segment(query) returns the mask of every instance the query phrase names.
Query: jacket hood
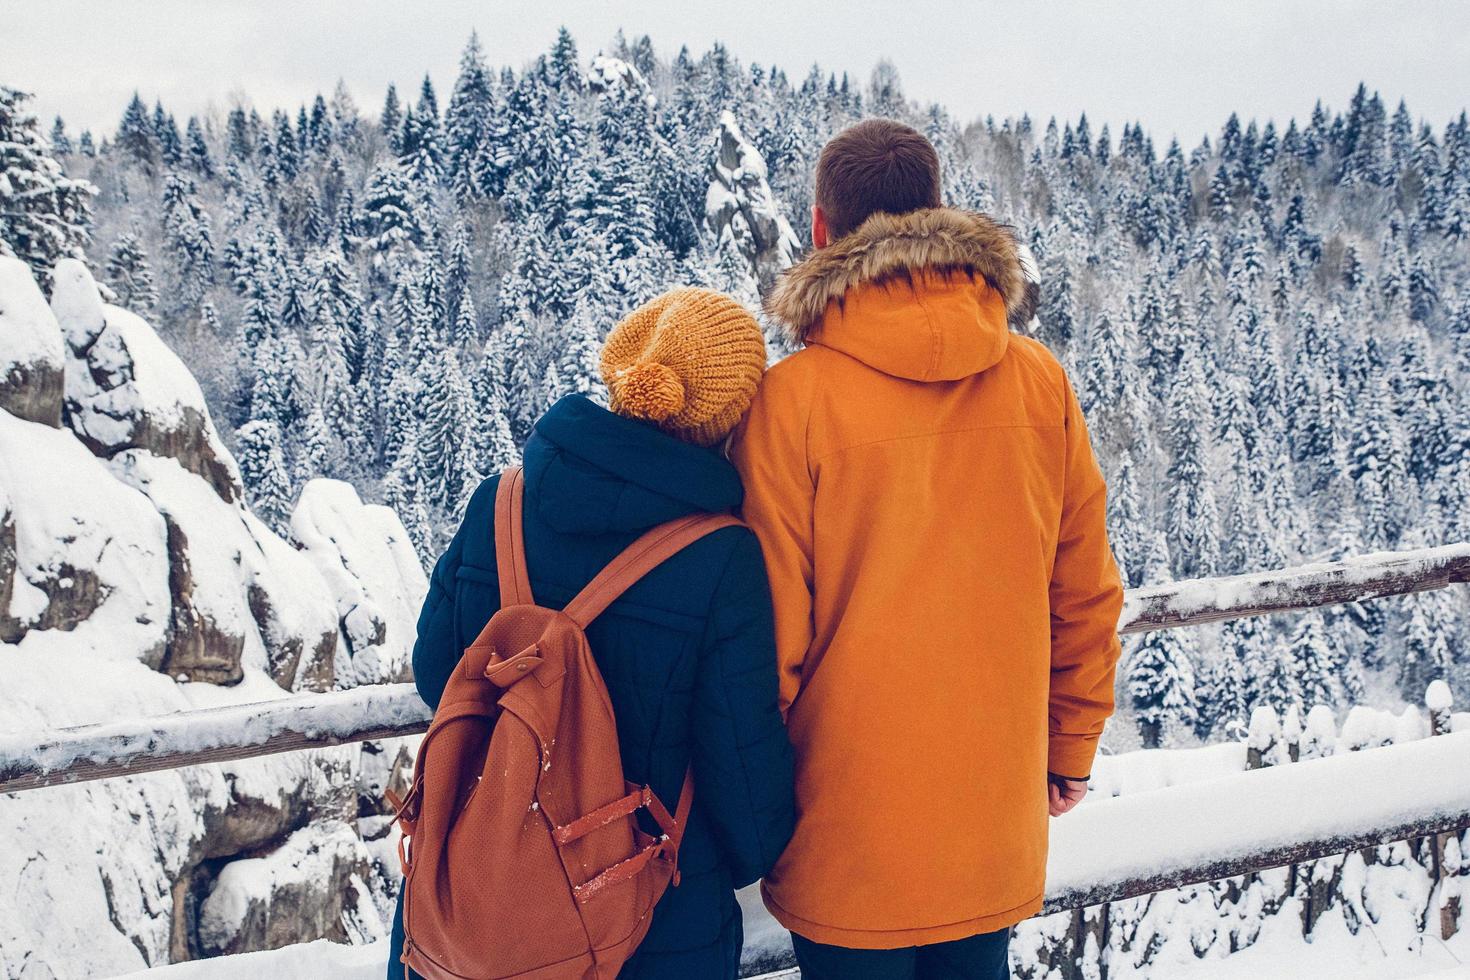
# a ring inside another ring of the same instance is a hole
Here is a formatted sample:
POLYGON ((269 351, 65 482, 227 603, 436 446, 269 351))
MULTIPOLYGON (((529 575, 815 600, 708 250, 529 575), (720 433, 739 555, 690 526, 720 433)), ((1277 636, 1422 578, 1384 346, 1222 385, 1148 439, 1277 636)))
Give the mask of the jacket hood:
POLYGON ((886 373, 917 380, 950 380, 986 370, 1004 354, 1008 328, 1024 326, 1034 317, 1039 297, 1038 277, 1033 257, 1011 229, 982 214, 944 207, 900 214, 876 213, 850 234, 813 253, 783 274, 766 302, 766 311, 782 323, 792 341, 834 347, 886 373))
POLYGON ((528 506, 536 507, 538 516, 559 533, 588 535, 638 531, 696 512, 727 512, 739 506, 744 494, 736 471, 717 449, 703 448, 677 439, 648 424, 614 414, 582 395, 568 395, 554 404, 536 424, 524 450, 528 506))

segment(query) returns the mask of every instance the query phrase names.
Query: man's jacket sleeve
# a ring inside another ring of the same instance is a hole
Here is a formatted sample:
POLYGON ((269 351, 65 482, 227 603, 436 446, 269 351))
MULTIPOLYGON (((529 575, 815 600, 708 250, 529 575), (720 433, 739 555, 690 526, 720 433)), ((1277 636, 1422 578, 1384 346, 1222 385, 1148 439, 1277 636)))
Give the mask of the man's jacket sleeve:
POLYGON ((743 479, 746 494, 742 515, 759 539, 768 572, 775 615, 781 710, 786 713, 800 689, 804 661, 813 638, 813 519, 815 488, 807 463, 805 411, 776 375, 769 373, 732 445, 732 458, 743 479))
POLYGON ((1089 776, 1102 730, 1114 707, 1114 675, 1120 652, 1117 630, 1123 595, 1118 570, 1110 551, 1105 523, 1105 484, 1093 454, 1080 407, 1069 383, 1066 388, 1065 427, 1066 448, 1063 499, 1057 547, 1050 585, 1051 641, 1048 771, 1075 779, 1089 776))

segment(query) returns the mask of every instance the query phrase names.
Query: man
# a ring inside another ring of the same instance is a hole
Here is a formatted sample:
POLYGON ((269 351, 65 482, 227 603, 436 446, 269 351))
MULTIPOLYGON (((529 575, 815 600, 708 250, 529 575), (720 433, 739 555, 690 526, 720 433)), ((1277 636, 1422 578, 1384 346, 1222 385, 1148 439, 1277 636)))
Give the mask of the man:
POLYGON ((889 120, 869 120, 840 133, 823 150, 816 173, 811 255, 782 276, 766 305, 805 348, 771 369, 732 450, 748 489, 743 514, 763 544, 775 605, 781 701, 797 757, 798 827, 762 890, 771 913, 790 931, 805 978, 1005 977, 1009 927, 1037 912, 1042 903, 1048 814, 1061 815, 1082 799, 1103 725, 1112 710, 1121 588, 1104 527, 1105 491, 1075 396, 1058 361, 1037 342, 1008 330, 1033 316, 1037 290, 1030 257, 1008 229, 983 216, 942 207, 939 163, 933 147, 916 130, 889 120))

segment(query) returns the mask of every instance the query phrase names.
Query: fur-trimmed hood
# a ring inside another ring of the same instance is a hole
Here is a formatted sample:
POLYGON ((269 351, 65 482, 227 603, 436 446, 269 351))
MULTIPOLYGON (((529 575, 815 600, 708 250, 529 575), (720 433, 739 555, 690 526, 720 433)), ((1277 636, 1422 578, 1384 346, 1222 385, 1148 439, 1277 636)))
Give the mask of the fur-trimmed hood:
POLYGON ((1003 298, 1009 323, 1014 329, 1026 325, 1035 314, 1039 297, 1038 275, 1033 257, 1013 229, 979 213, 947 208, 932 208, 897 215, 881 212, 872 215, 858 228, 785 271, 765 302, 766 312, 781 322, 793 342, 802 343, 832 300, 840 300, 855 286, 928 271, 961 273, 980 277, 1003 298))

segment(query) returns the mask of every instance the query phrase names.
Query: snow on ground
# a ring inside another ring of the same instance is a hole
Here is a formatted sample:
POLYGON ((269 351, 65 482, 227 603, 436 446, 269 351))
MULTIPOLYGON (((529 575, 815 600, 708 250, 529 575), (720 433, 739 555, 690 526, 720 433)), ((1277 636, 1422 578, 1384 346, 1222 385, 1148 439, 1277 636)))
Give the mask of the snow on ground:
MULTIPOLYGON (((1420 946, 1386 946, 1367 929, 1354 936, 1339 925, 1322 933, 1311 943, 1303 943, 1292 916, 1278 916, 1255 945, 1223 959, 1201 961, 1197 959, 1170 961, 1162 971, 1143 973, 1115 966, 1109 973, 1112 980, 1163 976, 1173 980, 1271 980, 1290 977, 1294 980, 1467 980, 1470 976, 1470 930, 1447 942, 1429 938, 1420 946)), ((128 975, 127 980, 253 980, 264 975, 279 980, 379 980, 384 975, 388 951, 386 941, 366 946, 343 946, 322 941, 285 949, 178 965, 128 975)), ((796 980, 796 971, 780 971, 765 980, 796 980)))
POLYGON ((1177 955, 1138 970, 1116 965, 1110 969, 1109 980, 1158 980, 1273 980, 1280 977, 1295 980, 1443 980, 1470 980, 1470 931, 1463 931, 1448 942, 1401 929, 1366 927, 1355 936, 1349 932, 1340 918, 1325 918, 1310 942, 1303 941, 1300 930, 1300 906, 1294 899, 1290 906, 1268 919, 1256 944, 1222 958, 1202 960, 1189 955, 1177 955))
POLYGON ((386 941, 362 946, 349 946, 321 940, 283 949, 245 954, 212 960, 191 962, 126 974, 121 980, 256 980, 262 977, 283 980, 383 980, 388 952, 386 941))

